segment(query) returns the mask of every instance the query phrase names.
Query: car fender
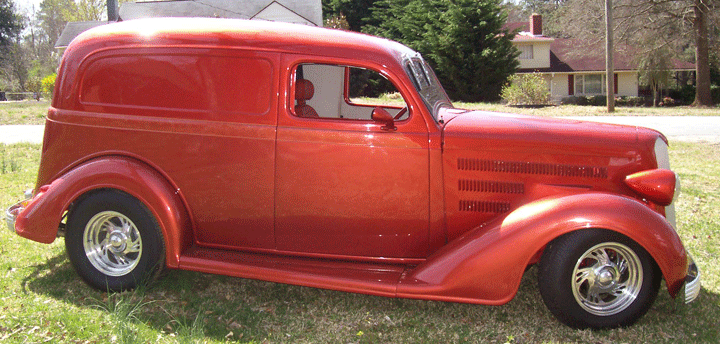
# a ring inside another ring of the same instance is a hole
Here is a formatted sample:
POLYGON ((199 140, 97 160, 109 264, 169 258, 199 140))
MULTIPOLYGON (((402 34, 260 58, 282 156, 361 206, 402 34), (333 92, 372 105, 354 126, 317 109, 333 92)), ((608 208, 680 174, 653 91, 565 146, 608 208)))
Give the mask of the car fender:
POLYGON ((15 229, 18 235, 42 243, 51 243, 55 240, 63 214, 70 209, 71 204, 88 192, 101 189, 116 189, 127 193, 138 199, 148 207, 158 221, 166 242, 166 262, 169 267, 177 267, 182 249, 190 245, 192 241, 190 219, 180 194, 180 190, 172 186, 164 176, 151 167, 134 159, 120 156, 105 156, 88 161, 74 168, 55 180, 51 184, 42 186, 27 207, 19 214, 15 224, 15 229))
POLYGON ((504 217, 474 229, 444 246, 421 264, 405 273, 398 286, 398 296, 410 298, 421 298, 445 301, 503 305, 516 295, 525 269, 536 255, 550 242, 561 235, 585 228, 600 228, 618 232, 637 242, 652 256, 664 275, 670 294, 674 297, 679 290, 685 277, 687 266, 687 255, 678 235, 665 218, 637 200, 621 196, 593 192, 566 196, 549 197, 521 206, 504 217))

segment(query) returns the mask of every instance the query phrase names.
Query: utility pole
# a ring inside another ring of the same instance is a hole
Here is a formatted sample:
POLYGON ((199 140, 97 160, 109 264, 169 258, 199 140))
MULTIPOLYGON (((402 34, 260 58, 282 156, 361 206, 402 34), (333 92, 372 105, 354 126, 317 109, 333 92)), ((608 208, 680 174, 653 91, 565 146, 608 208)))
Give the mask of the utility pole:
POLYGON ((107 0, 107 8, 108 22, 113 22, 118 21, 118 0, 107 0))
POLYGON ((614 91, 615 85, 613 56, 614 51, 613 44, 612 5, 612 0, 605 0, 606 37, 606 88, 607 108, 607 112, 611 113, 615 111, 614 91))

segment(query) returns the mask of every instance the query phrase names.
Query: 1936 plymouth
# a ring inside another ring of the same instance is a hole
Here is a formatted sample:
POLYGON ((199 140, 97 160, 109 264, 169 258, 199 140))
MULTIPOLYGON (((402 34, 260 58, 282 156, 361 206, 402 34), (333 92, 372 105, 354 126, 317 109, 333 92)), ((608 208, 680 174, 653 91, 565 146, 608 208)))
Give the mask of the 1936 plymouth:
POLYGON ((575 327, 605 328, 632 324, 650 308, 663 278, 671 296, 690 303, 700 292, 699 273, 676 233, 674 214, 677 178, 669 169, 668 142, 661 133, 643 128, 455 109, 430 68, 418 53, 396 42, 356 33, 279 23, 213 19, 156 19, 123 22, 92 29, 77 37, 64 53, 47 119, 37 186, 28 199, 7 210, 8 223, 20 236, 46 244, 63 234, 69 258, 79 275, 93 287, 118 291, 134 288, 167 267, 391 297, 500 305, 512 300, 528 266, 538 265, 539 288, 546 305, 562 322, 575 327), (355 89, 365 78, 383 82, 400 96, 397 105, 372 104, 355 89))

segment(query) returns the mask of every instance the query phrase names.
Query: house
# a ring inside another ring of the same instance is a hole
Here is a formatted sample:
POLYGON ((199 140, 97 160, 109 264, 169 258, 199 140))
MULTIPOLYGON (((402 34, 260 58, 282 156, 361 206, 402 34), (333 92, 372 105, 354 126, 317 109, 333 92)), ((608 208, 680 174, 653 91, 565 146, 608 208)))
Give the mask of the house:
MULTIPOLYGON (((520 30, 513 40, 513 44, 520 51, 519 60, 520 65, 518 73, 540 73, 549 84, 552 101, 559 101, 566 97, 606 95, 605 51, 604 42, 591 47, 573 39, 554 38, 543 35, 542 16, 534 13, 528 22, 508 23, 505 27, 510 30, 520 30)), ((617 96, 638 97, 644 88, 639 82, 638 62, 634 60, 636 56, 628 51, 627 47, 617 47, 614 56, 614 94, 617 96)), ((694 64, 681 61, 673 61, 673 70, 679 77, 680 73, 692 73, 695 69, 694 64)))
MULTIPOLYGON (((322 26, 322 6, 320 0, 173 0, 171 1, 144 1, 121 3, 119 10, 119 21, 144 18, 159 17, 198 17, 231 18, 254 20, 278 21, 318 26, 322 26)), ((107 21, 94 21, 90 22, 72 22, 68 23, 55 45, 56 48, 63 49, 79 34, 93 27, 107 24, 107 21)))

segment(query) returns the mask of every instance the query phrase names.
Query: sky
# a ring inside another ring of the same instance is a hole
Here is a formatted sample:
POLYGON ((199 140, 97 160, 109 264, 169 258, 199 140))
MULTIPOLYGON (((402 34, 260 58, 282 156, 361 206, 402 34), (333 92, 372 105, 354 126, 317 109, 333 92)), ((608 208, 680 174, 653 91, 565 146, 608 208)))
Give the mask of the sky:
POLYGON ((32 8, 33 4, 35 6, 35 10, 39 10, 39 5, 42 0, 13 0, 15 4, 17 9, 22 10, 27 10, 28 12, 32 12, 32 8))

